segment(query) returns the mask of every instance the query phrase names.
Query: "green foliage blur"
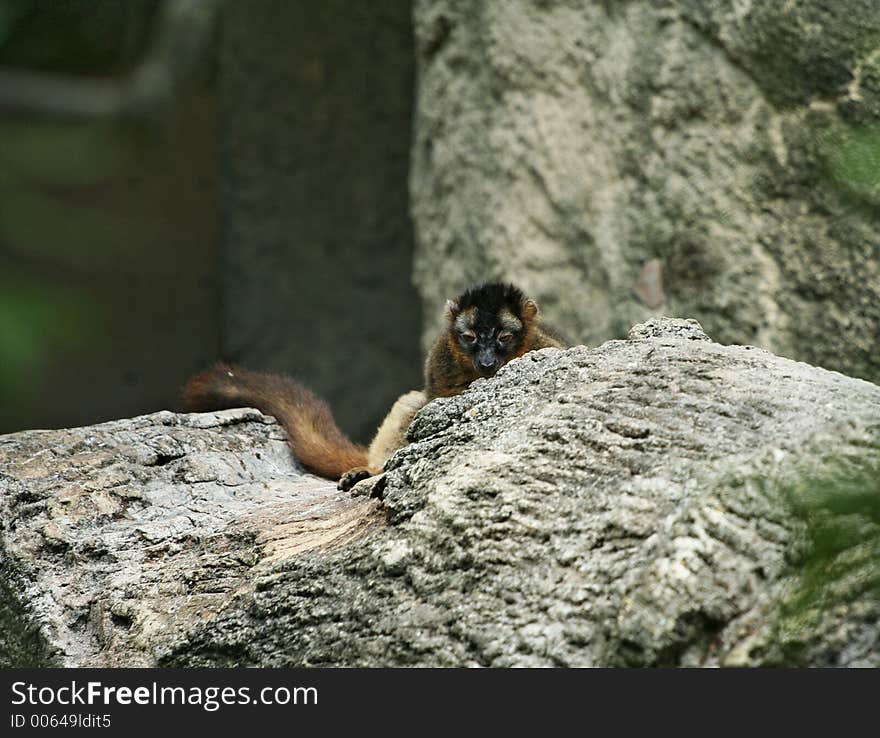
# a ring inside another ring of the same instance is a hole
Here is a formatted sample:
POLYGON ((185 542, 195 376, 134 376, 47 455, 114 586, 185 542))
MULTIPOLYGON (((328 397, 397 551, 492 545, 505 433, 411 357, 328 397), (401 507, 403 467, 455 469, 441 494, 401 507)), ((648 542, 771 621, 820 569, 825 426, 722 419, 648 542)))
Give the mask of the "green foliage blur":
POLYGON ((880 126, 845 126, 841 125, 826 136, 823 142, 822 150, 827 171, 831 181, 840 192, 852 202, 861 205, 875 208, 880 207, 880 126))
POLYGON ((91 264, 102 257, 97 248, 83 249, 83 237, 94 243, 116 244, 125 233, 126 223, 86 204, 78 193, 88 193, 88 187, 97 187, 131 159, 120 137, 103 125, 75 125, 37 121, 0 123, 0 255, 0 407, 11 414, 19 401, 24 400, 45 382, 51 365, 59 366, 70 352, 95 350, 102 337, 101 326, 107 323, 80 262, 85 259, 91 264))
POLYGON ((846 582, 846 593, 851 596, 859 596, 868 592, 880 595, 880 466, 861 470, 850 476, 841 475, 814 482, 805 490, 806 484, 793 496, 795 513, 806 522, 807 542, 802 561, 801 587, 792 604, 797 607, 808 607, 826 602, 842 592, 841 583, 846 582))
MULTIPOLYGON (((17 404, 47 381, 46 372, 63 370, 70 352, 95 350, 102 337, 101 326, 107 321, 79 262, 96 260, 94 252, 81 250, 81 242, 118 244, 126 226, 120 219, 88 205, 82 198, 133 160, 117 129, 108 124, 56 121, 35 117, 12 116, 0 121, 0 411, 13 415, 17 404)), ((134 0, 123 2, 20 0, 0 1, 0 63, 4 68, 67 74, 119 74, 129 67, 141 51, 155 0, 134 0)))
POLYGON ((781 604, 775 637, 782 665, 796 665, 801 662, 802 652, 809 644, 804 635, 821 633, 830 613, 854 610, 871 618, 880 613, 880 462, 859 463, 856 468, 805 481, 787 491, 793 515, 802 523, 805 536, 791 563, 794 584, 781 604))
POLYGON ((50 286, 45 284, 12 279, 9 275, 1 275, 0 280, 0 405, 13 404, 17 396, 39 381, 41 372, 54 352, 76 349, 86 345, 94 333, 96 319, 93 306, 85 296, 60 285, 50 286))

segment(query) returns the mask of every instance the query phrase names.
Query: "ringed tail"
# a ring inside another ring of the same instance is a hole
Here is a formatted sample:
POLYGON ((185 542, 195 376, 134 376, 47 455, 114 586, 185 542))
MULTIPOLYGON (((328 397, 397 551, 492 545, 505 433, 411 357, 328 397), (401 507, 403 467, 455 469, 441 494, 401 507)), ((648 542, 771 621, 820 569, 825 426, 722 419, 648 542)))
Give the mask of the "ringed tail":
POLYGON ((199 412, 241 407, 254 407, 266 414, 274 416, 286 430, 289 446, 295 457, 310 471, 325 478, 336 480, 353 468, 367 466, 368 453, 366 448, 353 443, 337 426, 328 405, 304 386, 286 376, 245 370, 219 362, 210 369, 189 379, 182 391, 183 406, 189 411, 199 412))

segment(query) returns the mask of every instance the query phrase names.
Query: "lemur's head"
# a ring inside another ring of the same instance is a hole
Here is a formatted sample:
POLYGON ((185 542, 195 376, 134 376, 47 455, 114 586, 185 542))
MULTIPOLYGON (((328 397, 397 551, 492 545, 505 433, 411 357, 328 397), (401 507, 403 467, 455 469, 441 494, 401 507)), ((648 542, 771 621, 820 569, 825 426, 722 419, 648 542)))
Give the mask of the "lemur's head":
POLYGON ((445 315, 449 325, 450 337, 459 356, 467 357, 477 374, 484 377, 490 376, 511 359, 521 354, 528 338, 535 325, 538 312, 537 304, 525 296, 521 290, 511 284, 495 283, 484 283, 471 287, 455 299, 446 301, 445 315))

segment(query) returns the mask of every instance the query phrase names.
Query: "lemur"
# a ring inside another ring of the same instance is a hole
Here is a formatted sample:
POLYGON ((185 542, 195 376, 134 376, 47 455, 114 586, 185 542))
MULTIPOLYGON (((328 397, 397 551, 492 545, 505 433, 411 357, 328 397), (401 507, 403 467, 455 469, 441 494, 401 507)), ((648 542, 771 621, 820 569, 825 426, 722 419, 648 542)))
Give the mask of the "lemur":
POLYGON ((379 427, 369 447, 360 446, 349 440, 337 426, 328 405, 300 383, 286 376, 250 371, 221 363, 189 379, 182 391, 183 405, 189 411, 205 411, 239 407, 254 407, 277 418, 287 432, 288 443, 294 455, 306 469, 320 476, 338 481, 339 489, 348 490, 361 480, 380 473, 392 454, 407 443, 406 430, 420 409, 434 398, 453 396, 462 392, 477 378, 492 376, 507 362, 530 351, 547 347, 568 348, 569 342, 540 318, 537 303, 512 284, 484 283, 469 288, 456 298, 446 302, 444 309, 445 329, 433 344, 425 363, 425 386, 423 390, 407 392, 397 400, 379 427))

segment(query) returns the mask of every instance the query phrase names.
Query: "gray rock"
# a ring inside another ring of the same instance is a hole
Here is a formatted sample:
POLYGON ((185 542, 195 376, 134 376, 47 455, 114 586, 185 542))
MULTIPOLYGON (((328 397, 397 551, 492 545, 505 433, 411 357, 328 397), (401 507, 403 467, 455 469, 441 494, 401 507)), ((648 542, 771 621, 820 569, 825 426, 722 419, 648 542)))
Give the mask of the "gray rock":
POLYGON ((0 517, 3 602, 0 617, 0 665, 150 666, 200 621, 212 620, 237 593, 252 590, 259 570, 268 571, 276 561, 315 547, 333 547, 379 522, 374 503, 356 502, 321 479, 302 473, 288 451, 283 430, 254 408, 186 416, 165 412, 73 430, 30 431, 0 437, 0 517))
POLYGON ((253 410, 197 415, 160 414, 70 431, 28 432, 0 438, 0 510, 4 593, 2 656, 6 663, 87 665, 442 666, 756 665, 785 664, 880 665, 880 591, 878 567, 880 518, 858 507, 811 506, 823 479, 880 467, 880 386, 781 358, 757 348, 713 344, 695 322, 664 319, 633 328, 631 340, 527 354, 457 397, 431 402, 409 429, 412 443, 392 457, 383 476, 365 485, 380 500, 342 495, 331 484, 300 473, 287 454, 279 427, 253 410), (839 531, 845 524, 860 534, 810 559, 817 520, 839 531))
POLYGON ((512 279, 531 293, 561 330, 588 344, 625 336, 630 325, 662 313, 694 316, 720 342, 758 345, 776 353, 880 382, 880 265, 878 245, 880 122, 880 7, 875 0, 805 0, 796 3, 672 0, 653 2, 559 2, 460 0, 421 0, 415 6, 419 83, 411 180, 417 243, 415 278, 424 299, 425 341, 438 329, 443 301, 470 281, 494 277, 512 279), (655 283, 645 291, 644 269, 656 263, 655 283))

